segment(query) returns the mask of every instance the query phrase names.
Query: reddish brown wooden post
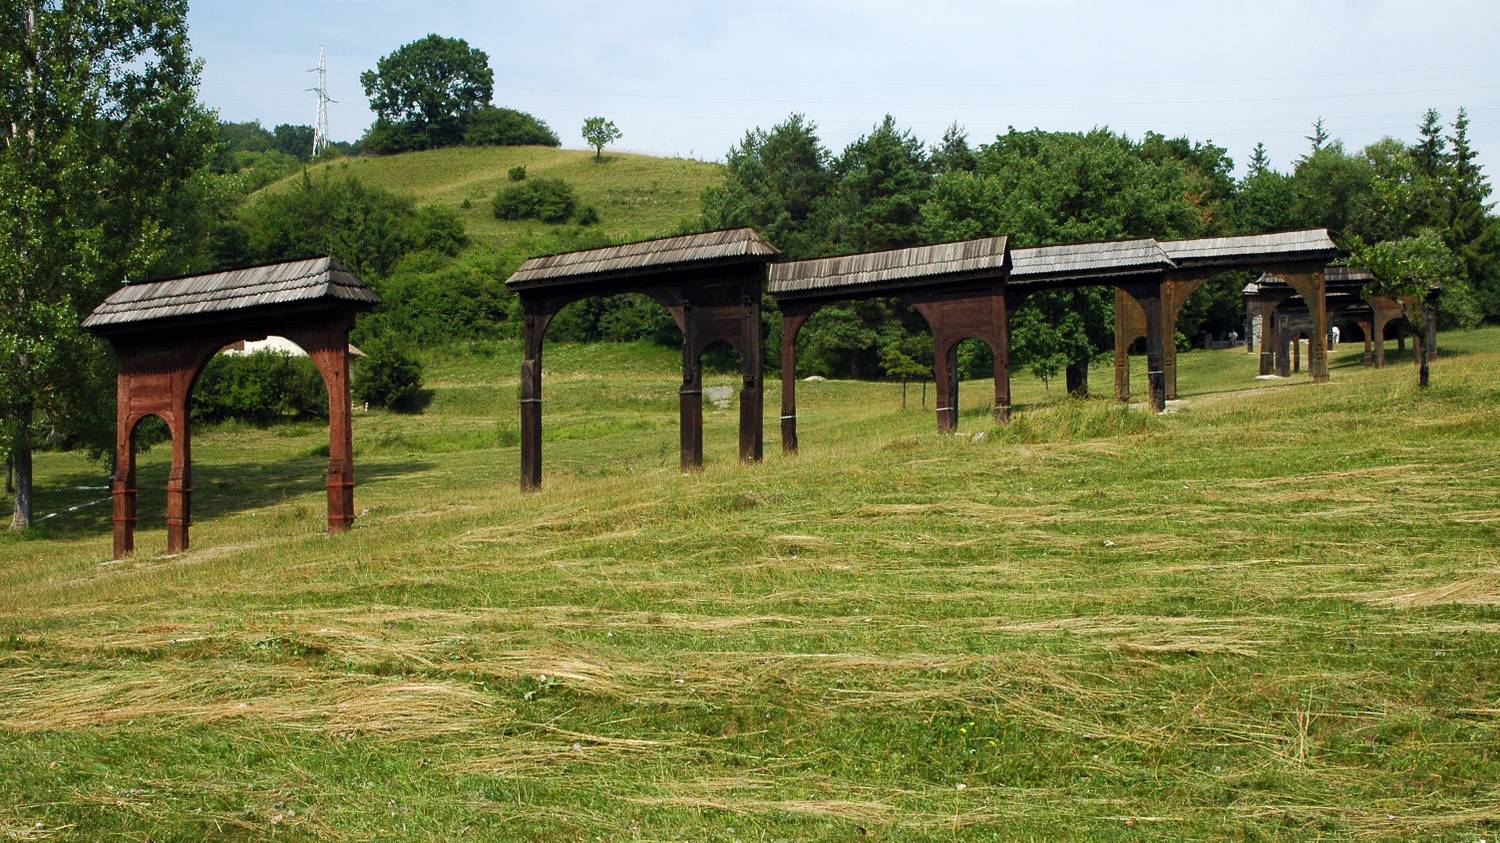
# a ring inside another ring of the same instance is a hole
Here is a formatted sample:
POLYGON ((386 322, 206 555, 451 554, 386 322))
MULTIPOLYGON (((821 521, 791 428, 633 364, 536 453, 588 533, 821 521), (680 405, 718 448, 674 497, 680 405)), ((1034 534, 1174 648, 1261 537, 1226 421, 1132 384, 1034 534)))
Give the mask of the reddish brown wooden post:
POLYGON ((1302 298, 1308 310, 1311 321, 1309 341, 1309 371, 1315 383, 1327 382, 1329 377, 1327 343, 1328 321, 1324 271, 1320 270, 1284 273, 1284 278, 1302 298))
POLYGON ((947 338, 934 335, 934 367, 936 406, 935 411, 939 433, 951 433, 955 431, 957 415, 956 408, 957 401, 956 366, 951 347, 945 344, 947 338))
POLYGON ((326 471, 327 523, 330 534, 349 531, 355 518, 353 500, 355 483, 352 450, 352 430, 348 334, 354 323, 351 317, 346 323, 288 333, 289 337, 308 353, 323 377, 329 404, 329 458, 326 471))
POLYGON ((1004 284, 996 284, 990 290, 991 321, 989 342, 994 363, 993 375, 995 392, 994 415, 998 423, 1008 423, 1011 418, 1011 393, 1010 389, 1008 331, 1009 307, 1004 284))
POLYGON ((1364 338, 1364 349, 1361 363, 1365 366, 1369 366, 1373 365, 1374 356, 1373 353, 1373 341, 1372 330, 1373 319, 1363 319, 1357 321, 1364 338))
POLYGON ((757 462, 763 459, 763 402, 763 354, 759 300, 759 280, 742 290, 740 306, 740 338, 739 347, 742 369, 742 386, 739 403, 740 416, 739 435, 740 459, 744 462, 757 462))
POLYGON ((543 340, 549 319, 546 309, 530 305, 525 311, 523 326, 523 358, 520 369, 519 394, 521 429, 520 433, 521 467, 521 490, 525 492, 540 489, 542 480, 542 354, 543 340))
POLYGON ((796 337, 812 311, 802 312, 793 311, 789 304, 784 303, 781 339, 781 404, 780 423, 783 453, 796 453, 798 448, 796 393, 796 337))
POLYGON ((1114 287, 1114 394, 1117 401, 1127 403, 1130 398, 1129 348, 1144 332, 1144 315, 1138 302, 1122 288, 1114 287))
POLYGON ((1164 367, 1164 352, 1167 304, 1165 279, 1133 281, 1124 288, 1140 305, 1145 318, 1147 346, 1148 390, 1148 409, 1154 413, 1164 413, 1166 400, 1166 385, 1164 367))
POLYGON ((172 461, 167 487, 167 555, 178 554, 188 549, 191 520, 191 419, 186 395, 178 394, 173 396, 171 416, 168 420, 172 438, 172 461))
POLYGON ((138 420, 131 415, 127 377, 123 372, 117 376, 117 440, 115 472, 112 481, 113 559, 122 559, 134 552, 134 532, 137 519, 136 510, 136 452, 134 440, 134 430, 138 420))
POLYGON ((1261 301, 1261 342, 1259 368, 1259 375, 1268 375, 1275 372, 1275 355, 1279 342, 1277 337, 1276 320, 1276 310, 1279 302, 1274 300, 1261 301))
POLYGON ((682 306, 684 339, 683 344, 683 381, 679 391, 680 421, 680 470, 686 473, 700 470, 702 466, 702 398, 701 353, 699 349, 700 320, 699 307, 685 302, 682 306))

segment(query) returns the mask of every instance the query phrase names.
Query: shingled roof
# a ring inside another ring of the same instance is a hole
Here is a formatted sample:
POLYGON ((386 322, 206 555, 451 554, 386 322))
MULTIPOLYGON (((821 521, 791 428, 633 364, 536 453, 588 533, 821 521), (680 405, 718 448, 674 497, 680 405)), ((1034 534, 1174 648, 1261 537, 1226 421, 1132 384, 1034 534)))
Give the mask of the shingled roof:
POLYGON ((83 321, 82 326, 98 334, 149 326, 154 327, 216 315, 231 315, 261 307, 324 304, 331 300, 355 310, 369 310, 381 300, 365 283, 327 256, 264 265, 127 285, 116 290, 83 321))
POLYGON ((1326 229, 1306 230, 1265 234, 1169 241, 1162 241, 1160 245, 1178 266, 1184 268, 1213 265, 1234 266, 1248 266, 1272 260, 1320 260, 1325 262, 1339 256, 1339 250, 1326 229))
POLYGON ((772 266, 768 288, 773 295, 819 294, 893 286, 908 286, 910 282, 945 282, 981 277, 1002 277, 1009 264, 1006 236, 999 236, 931 245, 777 264, 772 266))
POLYGON ((610 277, 734 262, 768 262, 781 253, 752 228, 735 228, 648 240, 589 250, 539 257, 528 260, 505 282, 508 288, 518 289, 610 277))
POLYGON ((1012 250, 1011 282, 1022 284, 1050 280, 1099 278, 1173 269, 1174 263, 1154 238, 1132 240, 1047 246, 1012 250))

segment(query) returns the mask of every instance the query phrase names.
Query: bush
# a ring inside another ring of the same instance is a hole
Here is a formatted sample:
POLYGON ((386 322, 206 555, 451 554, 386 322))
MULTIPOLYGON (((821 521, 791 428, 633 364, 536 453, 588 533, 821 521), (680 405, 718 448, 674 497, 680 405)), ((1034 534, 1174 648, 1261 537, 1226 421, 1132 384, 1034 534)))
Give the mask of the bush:
POLYGON ((457 255, 469 242, 461 219, 456 212, 444 206, 425 206, 418 209, 408 222, 405 230, 406 240, 414 250, 432 252, 449 256, 457 255))
POLYGON ((579 209, 576 222, 580 225, 588 226, 598 224, 600 220, 600 216, 597 208, 592 205, 584 205, 579 209))
POLYGON ((422 368, 420 362, 408 352, 391 341, 379 340, 367 346, 367 356, 356 363, 352 388, 356 398, 373 406, 408 411, 416 409, 420 403, 422 392, 422 368))
POLYGON ((516 220, 533 218, 550 223, 566 222, 572 216, 578 203, 570 184, 558 179, 538 178, 524 181, 498 191, 492 201, 495 218, 506 220, 516 220))
POLYGON ((527 175, 525 166, 518 165, 510 168, 507 173, 509 181, 515 182, 524 181, 527 175))
POLYGON ((464 144, 475 146, 493 146, 538 145, 556 147, 560 145, 560 140, 545 122, 528 113, 508 108, 487 107, 472 113, 466 118, 463 137, 464 144))
POLYGON ((234 419, 263 424, 281 420, 327 418, 327 394, 322 376, 309 358, 271 350, 264 350, 248 355, 217 355, 207 364, 194 387, 192 411, 195 421, 218 422, 234 419))
POLYGON ((304 171, 304 178, 292 189, 261 194, 242 208, 239 216, 248 252, 255 260, 285 260, 329 253, 351 271, 364 277, 385 275, 400 257, 414 249, 413 236, 442 239, 442 234, 431 235, 432 228, 463 230, 455 215, 451 226, 438 218, 444 213, 427 209, 421 223, 412 199, 383 189, 367 186, 351 176, 334 177, 326 171, 317 179, 304 171))
POLYGON ((503 274, 427 252, 419 252, 406 256, 377 287, 383 303, 376 312, 361 320, 361 330, 373 337, 398 336, 407 342, 426 347, 458 340, 492 337, 505 332, 509 316, 503 274))

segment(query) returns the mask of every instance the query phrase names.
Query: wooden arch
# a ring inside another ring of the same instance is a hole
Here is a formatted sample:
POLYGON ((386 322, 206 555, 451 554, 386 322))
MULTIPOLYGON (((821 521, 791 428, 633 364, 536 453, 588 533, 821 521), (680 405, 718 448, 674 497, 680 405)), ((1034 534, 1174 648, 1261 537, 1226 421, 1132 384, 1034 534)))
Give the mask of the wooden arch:
MULTIPOLYGON (((1276 233, 1160 242, 1172 263, 1162 288, 1160 318, 1163 323, 1162 375, 1167 399, 1177 398, 1175 327, 1186 301, 1211 277, 1230 270, 1256 269, 1279 277, 1281 285, 1261 290, 1252 298, 1247 295, 1247 305, 1260 310, 1262 326, 1273 326, 1278 305, 1296 295, 1306 303, 1313 334, 1322 338, 1309 344, 1309 370, 1315 382, 1328 381, 1326 335, 1328 324, 1325 266, 1340 253, 1325 228, 1276 233)), ((1127 401, 1130 395, 1128 350, 1131 344, 1145 333, 1146 312, 1123 291, 1117 290, 1114 364, 1116 400, 1127 401)), ((1271 374, 1275 367, 1275 357, 1279 342, 1273 330, 1262 329, 1260 375, 1271 374)))
POLYGON ((524 316, 519 396, 521 423, 521 490, 540 489, 542 477, 542 350, 546 330, 554 316, 569 303, 588 297, 635 293, 647 294, 667 308, 683 333, 683 381, 679 391, 680 433, 680 465, 685 472, 702 466, 702 353, 719 341, 734 347, 742 359, 743 380, 740 395, 739 450, 742 461, 760 461, 763 450, 763 410, 761 300, 766 265, 780 253, 752 229, 740 228, 652 240, 528 260, 505 282, 521 299, 524 316))
POLYGON ((956 431, 958 387, 954 350, 964 339, 975 338, 988 344, 994 355, 995 413, 1001 419, 1009 417, 1008 336, 1005 284, 1010 262, 1007 240, 1004 236, 910 248, 778 264, 772 266, 769 290, 782 313, 781 358, 782 406, 780 419, 783 451, 791 454, 798 450, 796 395, 796 339, 807 319, 821 307, 840 301, 890 297, 906 301, 923 317, 933 335, 938 428, 941 433, 956 431))
POLYGON ((372 309, 380 300, 366 285, 326 257, 127 286, 116 291, 85 320, 84 327, 109 341, 118 360, 116 467, 112 483, 115 559, 133 553, 136 518, 136 429, 145 417, 155 415, 165 422, 172 436, 172 461, 167 490, 167 553, 174 554, 188 549, 191 520, 191 394, 200 373, 215 353, 231 343, 279 334, 300 345, 319 369, 328 393, 330 445, 327 472, 327 521, 330 532, 345 532, 354 521, 348 338, 357 314, 372 309))

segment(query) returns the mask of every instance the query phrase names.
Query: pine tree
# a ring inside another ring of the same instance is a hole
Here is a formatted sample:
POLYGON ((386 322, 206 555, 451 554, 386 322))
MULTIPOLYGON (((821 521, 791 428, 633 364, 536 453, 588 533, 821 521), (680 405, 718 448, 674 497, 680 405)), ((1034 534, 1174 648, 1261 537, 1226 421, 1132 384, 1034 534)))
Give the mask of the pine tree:
POLYGON ((1445 160, 1445 150, 1440 113, 1435 109, 1428 109, 1425 113, 1419 129, 1420 140, 1412 149, 1413 157, 1421 172, 1430 177, 1436 177, 1444 166, 1445 160))
POLYGON ((1270 168, 1269 156, 1263 142, 1257 142, 1252 151, 1248 166, 1248 177, 1253 178, 1267 172, 1270 168))
POLYGON ((1452 151, 1447 157, 1447 175, 1450 185, 1450 219, 1445 239, 1461 261, 1470 285, 1475 291, 1485 316, 1500 316, 1500 224, 1489 214, 1494 203, 1488 202, 1492 189, 1477 160, 1477 152, 1471 144, 1468 133, 1469 120, 1465 109, 1459 109, 1452 127, 1453 132, 1449 139, 1452 151))
POLYGON ((1308 157, 1315 155, 1322 150, 1329 140, 1329 136, 1325 128, 1323 117, 1319 116, 1315 121, 1313 125, 1313 134, 1304 137, 1311 144, 1311 151, 1308 157))

